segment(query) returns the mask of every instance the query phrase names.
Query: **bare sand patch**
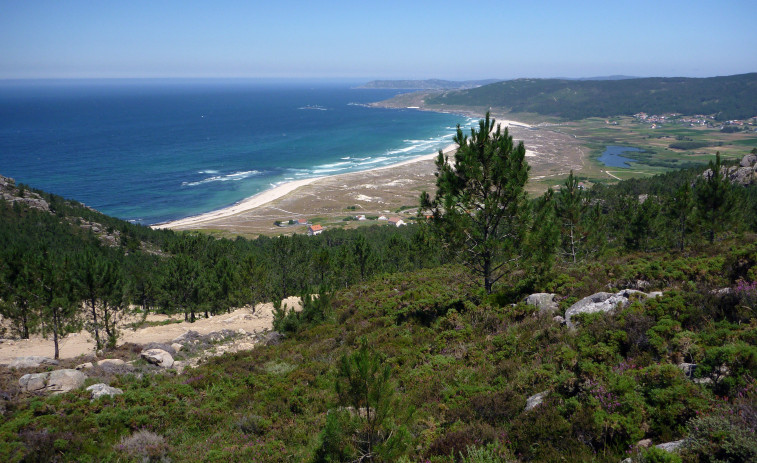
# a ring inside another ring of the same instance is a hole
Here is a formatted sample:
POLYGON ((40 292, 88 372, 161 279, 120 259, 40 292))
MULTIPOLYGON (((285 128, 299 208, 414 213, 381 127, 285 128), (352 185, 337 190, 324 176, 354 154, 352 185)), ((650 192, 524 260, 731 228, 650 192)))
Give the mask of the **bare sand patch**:
MULTIPOLYGON (((147 322, 177 322, 163 325, 149 326, 134 330, 125 326, 135 320, 125 320, 120 329, 121 335, 117 345, 126 343, 147 344, 152 342, 167 343, 191 330, 203 335, 223 330, 243 330, 247 333, 258 333, 272 329, 273 317, 273 303, 256 304, 254 311, 249 307, 240 308, 230 313, 197 320, 193 323, 183 322, 183 315, 148 315, 147 322)), ((52 358, 54 354, 54 347, 52 339, 46 339, 40 336, 33 336, 29 340, 4 340, 0 346, 0 364, 7 364, 16 357, 35 356, 44 356, 52 358)), ((66 359, 95 353, 95 342, 91 335, 86 331, 66 335, 60 342, 60 358, 66 359)), ((299 310, 301 306, 300 297, 291 297, 282 301, 283 305, 299 310)))

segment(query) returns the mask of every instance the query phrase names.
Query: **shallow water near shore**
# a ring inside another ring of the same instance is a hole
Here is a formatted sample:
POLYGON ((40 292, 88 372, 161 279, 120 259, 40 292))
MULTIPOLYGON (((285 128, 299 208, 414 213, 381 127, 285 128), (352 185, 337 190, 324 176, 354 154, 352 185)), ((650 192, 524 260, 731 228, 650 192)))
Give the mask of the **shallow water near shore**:
POLYGON ((232 80, 77 80, 73 81, 17 81, 0 83, 0 174, 71 199, 75 199, 108 214, 143 224, 163 222, 219 209, 287 181, 362 170, 393 164, 436 151, 450 143, 457 123, 468 127, 473 120, 459 115, 366 107, 366 103, 386 99, 402 91, 353 89, 359 82, 232 80))

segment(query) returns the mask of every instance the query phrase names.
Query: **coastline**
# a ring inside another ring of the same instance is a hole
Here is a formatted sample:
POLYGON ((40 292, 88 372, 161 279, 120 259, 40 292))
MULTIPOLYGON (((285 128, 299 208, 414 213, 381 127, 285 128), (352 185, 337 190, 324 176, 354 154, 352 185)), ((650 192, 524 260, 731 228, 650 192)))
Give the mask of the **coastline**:
MULTIPOLYGON (((439 152, 422 155, 393 164, 373 168, 365 170, 316 177, 286 182, 244 199, 233 205, 205 213, 168 222, 151 225, 152 229, 188 229, 194 226, 231 217, 263 207, 294 192, 302 187, 326 180, 334 180, 358 173, 368 174, 374 172, 401 167, 437 158, 439 152)), ((456 145, 450 144, 441 150, 446 155, 454 152, 456 145)))

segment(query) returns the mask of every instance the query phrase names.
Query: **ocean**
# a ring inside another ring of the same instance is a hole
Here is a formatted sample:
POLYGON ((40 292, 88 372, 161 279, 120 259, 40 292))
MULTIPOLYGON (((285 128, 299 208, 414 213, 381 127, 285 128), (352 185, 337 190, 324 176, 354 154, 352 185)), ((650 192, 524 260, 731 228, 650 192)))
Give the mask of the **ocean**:
POLYGON ((434 152, 451 143, 457 123, 468 128, 474 121, 464 116, 426 112, 410 109, 384 109, 365 106, 401 93, 397 90, 354 89, 360 82, 337 81, 207 80, 65 80, 57 81, 0 81, 0 175, 16 178, 18 182, 76 200, 107 214, 137 223, 153 224, 187 217, 222 208, 287 181, 363 170, 392 164, 434 152))

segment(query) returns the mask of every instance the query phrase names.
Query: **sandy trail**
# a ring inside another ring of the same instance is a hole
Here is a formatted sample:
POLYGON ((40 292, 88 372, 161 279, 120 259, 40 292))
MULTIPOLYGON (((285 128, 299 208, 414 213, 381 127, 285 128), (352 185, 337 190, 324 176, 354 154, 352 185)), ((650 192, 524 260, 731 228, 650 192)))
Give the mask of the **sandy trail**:
MULTIPOLYGON (((273 315, 273 303, 257 304, 254 312, 248 307, 238 309, 228 314, 218 315, 207 319, 201 318, 193 323, 183 322, 183 315, 168 316, 164 315, 148 315, 147 322, 162 322, 173 320, 178 322, 165 325, 151 326, 134 330, 122 326, 118 345, 126 343, 145 344, 152 342, 167 343, 190 330, 195 331, 203 335, 223 330, 243 330, 247 333, 257 333, 272 329, 273 315)), ((16 357, 33 356, 43 356, 52 358, 54 354, 54 347, 52 339, 46 339, 39 336, 33 336, 29 340, 4 340, 0 345, 0 364, 7 364, 16 357)), ((95 353, 95 342, 91 335, 85 331, 66 335, 59 344, 61 360, 95 353)), ((299 307, 299 298, 291 297, 282 302, 290 307, 299 307)))

